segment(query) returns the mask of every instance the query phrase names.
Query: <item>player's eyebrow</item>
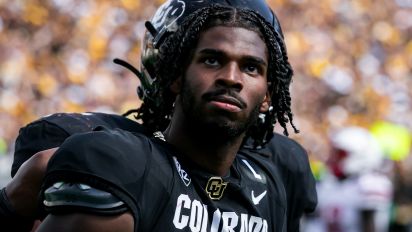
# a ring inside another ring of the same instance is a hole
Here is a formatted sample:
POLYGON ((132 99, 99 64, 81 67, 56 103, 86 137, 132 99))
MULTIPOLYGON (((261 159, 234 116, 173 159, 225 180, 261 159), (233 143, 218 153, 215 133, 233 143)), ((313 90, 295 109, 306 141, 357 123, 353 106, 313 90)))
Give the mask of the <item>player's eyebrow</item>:
MULTIPOLYGON (((219 57, 227 57, 227 54, 221 50, 208 48, 206 48, 199 51, 198 50, 198 54, 205 55, 211 55, 219 57)), ((242 57, 242 60, 255 63, 259 65, 266 66, 267 66, 267 62, 265 62, 265 60, 259 57, 247 55, 242 57)))
POLYGON ((245 56, 244 59, 245 61, 256 64, 257 65, 264 66, 262 67, 267 67, 267 63, 262 59, 258 57, 252 56, 245 56))
POLYGON ((226 55, 223 51, 216 49, 206 48, 204 49, 203 49, 197 52, 198 54, 203 55, 211 55, 221 57, 226 57, 226 55))

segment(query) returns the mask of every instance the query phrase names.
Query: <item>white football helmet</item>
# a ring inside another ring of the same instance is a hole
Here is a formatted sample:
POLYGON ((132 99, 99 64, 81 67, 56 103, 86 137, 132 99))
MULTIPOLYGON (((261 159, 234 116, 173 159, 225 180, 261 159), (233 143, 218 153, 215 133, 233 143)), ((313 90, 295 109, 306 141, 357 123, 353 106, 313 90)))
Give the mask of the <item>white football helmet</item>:
POLYGON ((383 163, 383 153, 377 141, 373 137, 369 131, 360 127, 347 127, 332 134, 330 138, 331 142, 332 151, 329 164, 333 173, 338 177, 346 177, 354 175, 357 175, 379 169, 383 163))

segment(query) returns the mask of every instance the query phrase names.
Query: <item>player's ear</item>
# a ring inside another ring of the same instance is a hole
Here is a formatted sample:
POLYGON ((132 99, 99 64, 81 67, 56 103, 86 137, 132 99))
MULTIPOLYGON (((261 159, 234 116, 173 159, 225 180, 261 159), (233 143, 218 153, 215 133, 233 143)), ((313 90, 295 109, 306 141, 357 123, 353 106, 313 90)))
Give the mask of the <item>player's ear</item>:
POLYGON ((271 100, 270 93, 267 91, 264 98, 262 103, 261 104, 260 109, 260 113, 264 113, 268 111, 270 107, 271 103, 271 100))
POLYGON ((182 77, 179 77, 175 80, 174 80, 170 86, 170 90, 175 94, 176 94, 176 95, 180 93, 182 86, 182 77))

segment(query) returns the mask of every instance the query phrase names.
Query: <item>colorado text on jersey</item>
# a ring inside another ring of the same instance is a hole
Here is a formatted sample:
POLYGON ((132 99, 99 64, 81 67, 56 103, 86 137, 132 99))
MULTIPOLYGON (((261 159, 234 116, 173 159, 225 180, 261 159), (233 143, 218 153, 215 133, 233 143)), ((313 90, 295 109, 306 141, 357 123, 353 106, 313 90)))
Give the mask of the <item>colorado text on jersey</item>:
POLYGON ((230 232, 234 231, 247 232, 268 232, 268 225, 266 220, 259 217, 253 216, 246 214, 239 214, 235 212, 222 212, 218 209, 215 210, 211 219, 209 219, 208 207, 197 200, 191 200, 188 195, 182 194, 178 197, 173 220, 173 224, 177 229, 181 230, 189 227, 192 232, 212 232, 225 231, 230 232), (211 227, 208 227, 209 223, 211 227))

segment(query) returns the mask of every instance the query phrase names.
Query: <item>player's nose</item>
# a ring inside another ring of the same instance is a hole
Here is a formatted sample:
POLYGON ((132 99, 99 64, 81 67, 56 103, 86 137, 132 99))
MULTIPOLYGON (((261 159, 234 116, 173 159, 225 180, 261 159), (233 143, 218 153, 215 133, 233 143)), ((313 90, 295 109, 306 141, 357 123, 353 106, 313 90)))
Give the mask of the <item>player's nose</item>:
POLYGON ((242 73, 239 66, 236 62, 230 62, 225 65, 225 66, 221 71, 218 76, 216 80, 216 84, 227 88, 231 88, 236 90, 239 91, 243 89, 242 74, 242 73))

